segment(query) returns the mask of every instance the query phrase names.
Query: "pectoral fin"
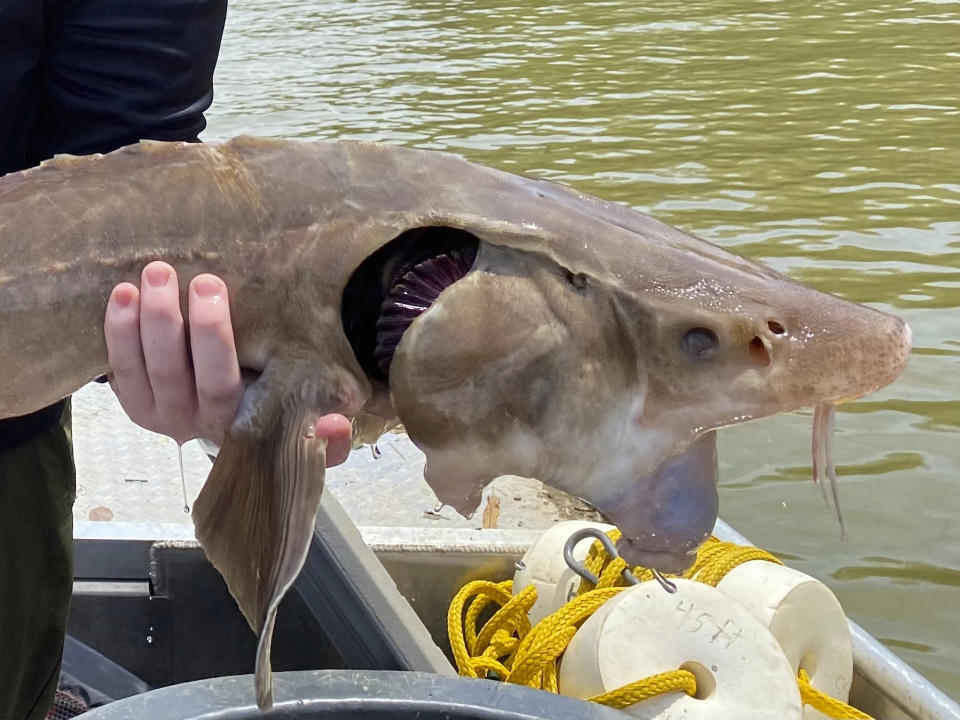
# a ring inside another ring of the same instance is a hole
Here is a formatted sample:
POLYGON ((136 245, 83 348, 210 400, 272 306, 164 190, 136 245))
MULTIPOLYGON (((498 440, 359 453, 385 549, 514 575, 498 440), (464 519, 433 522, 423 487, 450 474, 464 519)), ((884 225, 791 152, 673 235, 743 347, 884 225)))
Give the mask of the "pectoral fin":
POLYGON ((270 654, 272 635, 278 605, 298 574, 306 558, 321 497, 325 472, 326 440, 315 436, 313 426, 319 415, 317 393, 303 392, 303 385, 292 390, 279 402, 275 396, 277 388, 261 378, 268 391, 252 386, 239 415, 227 435, 216 462, 194 506, 193 515, 197 537, 211 563, 217 568, 253 630, 258 634, 255 682, 258 707, 265 709, 272 705, 270 654))

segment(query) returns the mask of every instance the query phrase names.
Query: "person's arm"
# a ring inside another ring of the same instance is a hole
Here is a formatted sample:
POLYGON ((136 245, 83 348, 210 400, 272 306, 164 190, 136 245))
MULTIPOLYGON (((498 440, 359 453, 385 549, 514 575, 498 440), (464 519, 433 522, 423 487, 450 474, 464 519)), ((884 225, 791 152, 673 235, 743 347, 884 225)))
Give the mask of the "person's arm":
MULTIPOLYGON (((212 101, 214 70, 225 20, 226 0, 49 0, 46 6, 43 98, 31 146, 34 163, 58 153, 82 154, 109 151, 142 139, 196 141, 205 124, 204 113, 212 101)), ((188 344, 173 267, 156 262, 146 268, 139 288, 127 283, 113 289, 104 323, 115 391, 126 412, 141 426, 183 441, 200 436, 221 440, 237 407, 243 390, 230 321, 227 293, 221 279, 206 274, 192 280, 189 301, 190 336, 188 344)), ((317 424, 330 441, 328 464, 342 461, 349 448, 349 422, 340 415, 317 424)))

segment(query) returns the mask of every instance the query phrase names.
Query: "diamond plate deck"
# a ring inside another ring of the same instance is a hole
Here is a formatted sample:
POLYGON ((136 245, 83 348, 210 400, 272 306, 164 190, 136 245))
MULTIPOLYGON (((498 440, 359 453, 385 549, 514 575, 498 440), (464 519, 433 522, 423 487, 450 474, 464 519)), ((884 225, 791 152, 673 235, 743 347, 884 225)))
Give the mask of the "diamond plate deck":
MULTIPOLYGON (((116 521, 189 523, 189 517, 184 511, 175 441, 139 428, 127 418, 109 386, 92 383, 73 396, 74 447, 78 476, 78 492, 73 515, 79 521, 107 518, 116 521)), ((381 438, 379 459, 367 448, 356 449, 342 466, 328 470, 327 485, 357 525, 480 528, 481 512, 467 520, 447 506, 434 513, 436 498, 422 478, 424 456, 405 435, 389 434, 381 438)), ((533 480, 505 476, 494 481, 484 494, 495 493, 500 501, 499 528, 543 529, 559 518, 582 517, 588 510, 580 503, 533 480)), ((182 446, 188 501, 192 504, 212 466, 196 441, 182 446)))

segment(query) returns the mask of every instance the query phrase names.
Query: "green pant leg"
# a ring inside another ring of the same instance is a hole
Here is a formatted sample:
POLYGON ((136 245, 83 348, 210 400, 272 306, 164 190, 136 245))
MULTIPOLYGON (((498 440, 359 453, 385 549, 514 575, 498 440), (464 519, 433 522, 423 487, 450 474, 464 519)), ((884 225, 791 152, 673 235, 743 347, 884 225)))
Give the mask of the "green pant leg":
POLYGON ((44 718, 56 690, 72 586, 72 507, 74 498, 75 472, 71 449, 69 403, 60 424, 29 441, 0 454, 0 720, 39 720, 44 718))

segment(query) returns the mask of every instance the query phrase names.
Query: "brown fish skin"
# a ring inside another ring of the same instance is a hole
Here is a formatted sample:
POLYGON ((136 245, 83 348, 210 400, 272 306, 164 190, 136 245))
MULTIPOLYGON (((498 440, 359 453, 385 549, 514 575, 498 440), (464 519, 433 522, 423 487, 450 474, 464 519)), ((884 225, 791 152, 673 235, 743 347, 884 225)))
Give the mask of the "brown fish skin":
POLYGON ((667 571, 681 569, 713 525, 717 513, 715 428, 787 410, 857 397, 891 382, 902 371, 910 350, 910 329, 899 319, 813 290, 637 212, 547 182, 521 178, 442 154, 364 143, 300 143, 240 138, 221 145, 139 144, 99 158, 61 159, 0 179, 0 393, 0 417, 23 414, 67 395, 108 369, 101 325, 109 292, 118 281, 136 281, 143 264, 161 258, 177 266, 181 278, 214 271, 228 284, 240 364, 262 374, 249 388, 193 513, 198 537, 260 639, 257 662, 258 703, 269 706, 269 643, 276 605, 302 565, 322 487, 325 447, 308 432, 314 417, 340 411, 375 433, 398 418, 427 456, 426 478, 441 499, 465 513, 475 510, 483 485, 502 473, 533 476, 597 505, 623 532, 628 560, 667 571), (365 374, 342 325, 341 299, 353 273, 371 254, 408 230, 425 227, 462 228, 480 240, 474 269, 447 288, 404 334, 390 368, 389 386, 365 374))

